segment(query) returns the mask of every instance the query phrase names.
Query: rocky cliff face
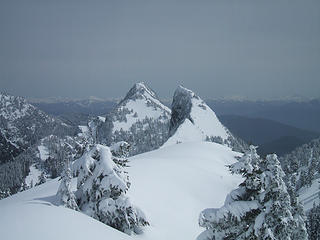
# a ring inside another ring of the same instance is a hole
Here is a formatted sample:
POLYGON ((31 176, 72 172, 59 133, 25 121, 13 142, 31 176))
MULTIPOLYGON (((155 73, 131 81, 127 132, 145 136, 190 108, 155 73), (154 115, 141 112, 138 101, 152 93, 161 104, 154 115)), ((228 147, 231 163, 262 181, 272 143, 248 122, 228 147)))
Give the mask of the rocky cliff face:
POLYGON ((214 112, 203 100, 192 91, 181 86, 179 86, 175 91, 172 104, 172 111, 169 129, 169 139, 164 145, 166 146, 182 142, 197 141, 210 141, 220 143, 231 147, 239 151, 243 150, 241 144, 219 120, 214 112))

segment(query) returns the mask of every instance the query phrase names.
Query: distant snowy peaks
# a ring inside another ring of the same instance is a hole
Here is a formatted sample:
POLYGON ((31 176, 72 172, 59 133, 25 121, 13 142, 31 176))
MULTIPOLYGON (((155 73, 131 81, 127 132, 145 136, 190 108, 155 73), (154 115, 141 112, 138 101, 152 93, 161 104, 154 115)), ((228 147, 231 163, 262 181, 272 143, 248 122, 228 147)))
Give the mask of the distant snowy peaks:
POLYGON ((171 116, 169 133, 170 137, 164 146, 182 142, 197 141, 212 141, 222 143, 226 142, 231 136, 228 130, 221 124, 216 115, 204 101, 192 91, 184 87, 180 86, 175 91, 172 104, 172 112, 171 116))
POLYGON ((24 116, 29 112, 27 111, 33 110, 36 108, 35 107, 27 103, 25 99, 22 97, 18 97, 9 95, 4 93, 0 93, 0 116, 7 120, 15 120, 24 116))

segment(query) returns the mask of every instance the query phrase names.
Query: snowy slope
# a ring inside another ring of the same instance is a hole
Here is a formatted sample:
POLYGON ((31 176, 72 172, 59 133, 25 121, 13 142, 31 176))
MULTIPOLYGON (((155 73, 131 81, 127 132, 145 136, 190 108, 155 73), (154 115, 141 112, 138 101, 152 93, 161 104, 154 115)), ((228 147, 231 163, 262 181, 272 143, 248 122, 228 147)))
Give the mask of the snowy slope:
POLYGON ((320 183, 319 178, 314 180, 313 180, 311 185, 310 187, 306 186, 300 189, 298 193, 299 195, 299 199, 303 205, 304 211, 306 212, 311 209, 312 209, 313 205, 314 204, 319 205, 320 203, 320 198, 319 200, 320 192, 320 183))
POLYGON ((132 200, 143 209, 149 219, 151 227, 147 228, 143 239, 152 239, 156 240, 171 239, 195 239, 202 230, 198 225, 198 221, 199 213, 205 208, 222 206, 226 196, 240 181, 239 176, 232 176, 228 171, 226 165, 234 162, 234 156, 238 154, 226 147, 215 143, 203 142, 196 143, 184 143, 167 147, 154 151, 136 156, 131 159, 129 172, 132 182, 131 190, 132 200))
POLYGON ((237 141, 228 130, 227 128, 223 126, 212 109, 198 96, 192 91, 181 86, 179 86, 175 91, 172 104, 172 114, 170 122, 170 137, 163 146, 168 146, 174 144, 183 142, 200 141, 212 141, 232 146, 237 141))
POLYGON ((0 219, 1 239, 12 240, 41 240, 46 239, 50 240, 65 239, 97 239, 100 237, 117 240, 125 240, 130 238, 124 234, 113 229, 81 213, 62 207, 58 207, 54 205, 54 196, 58 188, 57 178, 47 183, 15 195, 9 198, 0 201, 0 219))
POLYGON ((129 193, 132 202, 143 209, 147 216, 151 226, 147 227, 144 234, 129 237, 83 214, 61 207, 55 206, 55 194, 58 188, 58 183, 56 179, 34 188, 0 201, 0 217, 1 235, 5 239, 42 239, 45 235, 47 239, 78 239, 105 238, 114 240, 131 239, 147 239, 154 240, 175 239, 192 240, 202 231, 198 225, 198 217, 201 210, 208 207, 222 207, 226 194, 240 182, 240 178, 229 173, 225 165, 234 162, 234 156, 239 155, 226 147, 218 144, 206 142, 197 143, 185 143, 171 146, 135 156, 130 159, 130 168, 128 169, 132 184, 129 193))
POLYGON ((107 115, 104 123, 98 130, 100 142, 110 145, 115 142, 122 141, 126 141, 132 145, 131 151, 132 149, 131 155, 148 151, 155 149, 162 145, 167 138, 168 133, 171 110, 160 102, 156 94, 145 84, 145 83, 141 82, 135 84, 129 91, 123 100, 107 115))

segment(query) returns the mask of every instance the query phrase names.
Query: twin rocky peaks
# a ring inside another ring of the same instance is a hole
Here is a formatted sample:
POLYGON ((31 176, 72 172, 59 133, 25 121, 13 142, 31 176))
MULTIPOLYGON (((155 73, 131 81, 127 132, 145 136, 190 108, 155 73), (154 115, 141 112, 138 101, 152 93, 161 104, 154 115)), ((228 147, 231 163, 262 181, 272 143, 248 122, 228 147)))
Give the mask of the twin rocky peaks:
POLYGON ((167 146, 177 143, 195 141, 210 141, 223 144, 238 150, 243 150, 244 146, 222 125, 216 115, 204 101, 192 91, 180 86, 175 91, 172 103, 171 110, 160 101, 154 91, 144 83, 140 82, 135 84, 129 91, 123 100, 116 106, 114 110, 107 114, 105 122, 98 128, 98 138, 100 142, 110 145, 119 141, 125 141, 131 144, 132 148, 132 155, 152 150, 158 148, 163 145, 167 146))
MULTIPOLYGON (((238 151, 242 151, 245 145, 237 139, 223 126, 209 106, 198 96, 192 91, 180 86, 176 90, 174 94, 171 109, 163 104, 159 99, 154 91, 143 82, 140 82, 135 84, 113 110, 106 115, 105 121, 92 121, 88 123, 88 128, 91 132, 92 138, 96 142, 109 145, 121 141, 125 141, 132 145, 130 155, 134 155, 156 149, 162 146, 166 146, 183 142, 198 141, 211 141, 226 145, 238 151)), ((6 94, 0 94, 0 116, 1 120, 0 131, 0 145, 3 146, 0 152, 4 157, 2 161, 10 161, 29 147, 39 142, 43 138, 50 135, 64 136, 66 135, 73 136, 78 131, 76 126, 69 126, 63 123, 57 118, 51 117, 46 114, 27 102, 24 98, 11 96, 6 94)))

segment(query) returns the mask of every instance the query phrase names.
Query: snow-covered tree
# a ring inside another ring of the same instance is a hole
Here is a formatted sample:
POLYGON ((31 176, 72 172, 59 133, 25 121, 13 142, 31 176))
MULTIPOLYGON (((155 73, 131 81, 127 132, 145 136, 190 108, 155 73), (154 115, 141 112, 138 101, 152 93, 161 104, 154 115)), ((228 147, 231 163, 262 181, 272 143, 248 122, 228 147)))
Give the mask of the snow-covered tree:
POLYGON ((124 141, 120 141, 111 145, 110 150, 112 154, 113 158, 113 161, 117 164, 123 167, 127 167, 128 160, 130 149, 130 144, 124 141))
MULTIPOLYGON (((256 230, 256 235, 264 239, 295 239, 293 232, 295 224, 292 212, 290 197, 287 191, 286 186, 282 178, 285 175, 275 154, 270 155, 267 155, 266 159, 262 160, 262 164, 263 173, 261 174, 263 189, 260 195, 261 200, 260 203, 262 208, 260 214, 256 218, 255 226, 256 230)), ((307 233, 304 225, 304 232, 307 233)), ((305 234, 306 237, 298 239, 307 239, 305 234)))
POLYGON ((305 239, 306 237, 306 228, 305 230, 306 225, 305 220, 306 222, 306 216, 305 216, 302 204, 299 202, 297 193, 295 189, 295 175, 292 175, 291 178, 294 178, 287 182, 287 190, 290 198, 291 206, 292 210, 291 210, 295 223, 297 226, 297 228, 294 228, 293 231, 294 236, 296 236, 295 239, 305 239))
POLYGON ((313 140, 309 143, 297 148, 289 154, 287 154, 280 158, 281 165, 286 175, 285 180, 287 186, 294 183, 296 191, 305 186, 310 187, 313 181, 318 178, 320 170, 320 138, 313 140), (295 175, 295 178, 291 178, 292 175, 295 175), (289 182, 290 180, 294 180, 294 182, 289 182))
POLYGON ((9 189, 5 190, 0 190, 0 200, 4 198, 9 197, 11 194, 9 189))
POLYGON ((142 211, 131 203, 130 200, 126 194, 130 185, 129 178, 122 165, 114 161, 109 147, 97 144, 85 154, 82 158, 78 159, 76 164, 78 168, 78 190, 76 194, 78 198, 79 206, 82 211, 88 215, 95 218, 100 221, 125 233, 129 234, 136 233, 138 234, 142 232, 142 227, 149 224, 148 223, 145 216, 142 211))
POLYGON ((320 239, 320 205, 316 205, 314 202, 313 208, 308 212, 307 217, 307 228, 309 236, 309 239, 313 240, 317 240, 320 239))
POLYGON ((47 181, 47 178, 44 172, 41 172, 41 174, 38 178, 38 184, 37 182, 36 186, 44 183, 47 181))
POLYGON ((69 162, 68 159, 65 165, 65 169, 61 177, 61 182, 57 193, 57 197, 59 202, 59 204, 74 210, 79 210, 78 205, 77 205, 75 196, 71 189, 71 178, 72 180, 71 170, 69 164, 69 162))
POLYGON ((234 190, 227 196, 223 207, 215 209, 207 209, 201 212, 199 219, 200 226, 205 227, 206 231, 199 236, 197 240, 226 239, 284 239, 290 240, 297 239, 307 239, 307 235, 305 225, 303 221, 303 214, 300 207, 297 203, 292 204, 285 184, 282 178, 284 175, 279 162, 275 154, 269 155, 265 159, 261 159, 258 155, 254 146, 250 146, 250 150, 243 155, 237 162, 229 166, 231 173, 240 174, 244 177, 244 181, 234 190), (295 210, 292 206, 296 206, 295 210))

